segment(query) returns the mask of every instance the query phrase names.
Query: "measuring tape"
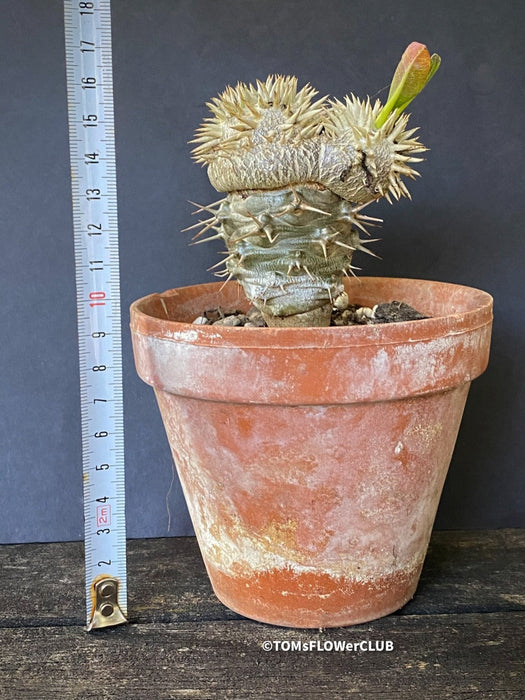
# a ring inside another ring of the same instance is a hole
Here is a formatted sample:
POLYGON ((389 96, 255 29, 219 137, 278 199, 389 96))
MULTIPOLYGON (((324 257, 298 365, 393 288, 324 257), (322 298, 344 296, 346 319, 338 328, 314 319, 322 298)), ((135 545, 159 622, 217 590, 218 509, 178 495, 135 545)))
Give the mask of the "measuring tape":
POLYGON ((65 37, 75 258, 79 346, 84 504, 87 630, 126 623, 127 602, 122 375, 121 326, 113 95, 110 0, 64 0, 65 37))

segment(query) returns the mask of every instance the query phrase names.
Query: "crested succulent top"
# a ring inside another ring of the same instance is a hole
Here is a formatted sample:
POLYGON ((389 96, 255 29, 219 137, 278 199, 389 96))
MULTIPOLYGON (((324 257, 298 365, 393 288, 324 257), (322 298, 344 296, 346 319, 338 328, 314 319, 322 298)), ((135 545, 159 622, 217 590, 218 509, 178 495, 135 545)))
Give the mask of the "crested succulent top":
POLYGON ((208 165, 208 174, 213 187, 222 192, 281 188, 290 185, 312 183, 325 187, 344 199, 356 203, 364 203, 391 194, 396 198, 409 195, 401 176, 415 177, 416 173, 409 164, 422 160, 413 155, 426 150, 414 135, 416 129, 406 130, 408 116, 393 112, 380 128, 375 126, 383 105, 378 100, 373 104, 351 95, 342 100, 322 98, 314 101, 317 91, 309 85, 298 89, 297 78, 289 76, 269 76, 264 82, 258 81, 255 86, 239 83, 235 88, 230 87, 208 104, 213 116, 206 119, 197 132, 193 154, 197 161, 208 165))

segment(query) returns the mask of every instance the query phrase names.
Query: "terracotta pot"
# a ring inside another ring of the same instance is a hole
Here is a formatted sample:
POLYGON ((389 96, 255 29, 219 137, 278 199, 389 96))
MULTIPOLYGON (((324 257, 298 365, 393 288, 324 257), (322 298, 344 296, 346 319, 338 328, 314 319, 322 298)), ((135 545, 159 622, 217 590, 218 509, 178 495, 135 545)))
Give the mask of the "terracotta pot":
POLYGON ((408 279, 363 278, 347 282, 351 301, 371 306, 380 301, 403 300, 433 318, 414 322, 340 328, 245 328, 190 325, 206 308, 248 309, 237 283, 191 286, 145 297, 131 306, 131 323, 136 364, 140 376, 154 387, 201 551, 216 595, 228 607, 250 618, 279 625, 314 628, 349 625, 381 617, 403 606, 415 592, 471 380, 481 374, 488 363, 493 301, 487 293, 464 286, 408 279))

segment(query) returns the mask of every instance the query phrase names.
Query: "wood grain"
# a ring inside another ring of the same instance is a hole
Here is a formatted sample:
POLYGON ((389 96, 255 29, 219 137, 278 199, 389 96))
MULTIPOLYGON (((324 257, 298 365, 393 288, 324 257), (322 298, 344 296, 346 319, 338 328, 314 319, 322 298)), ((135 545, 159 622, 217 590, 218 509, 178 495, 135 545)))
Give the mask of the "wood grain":
POLYGON ((396 614, 363 625, 321 631, 278 628, 247 620, 226 609, 212 593, 194 538, 128 541, 130 625, 88 633, 84 629, 83 556, 80 542, 0 546, 0 698, 235 698, 366 697, 393 700, 400 698, 525 698, 525 593, 523 588, 525 561, 525 531, 503 530, 487 532, 435 532, 415 599, 396 614), (330 650, 332 644, 392 641, 393 651, 330 650), (315 644, 314 650, 286 651, 290 643, 315 644), (273 641, 272 651, 265 651, 261 645, 264 640, 273 641))

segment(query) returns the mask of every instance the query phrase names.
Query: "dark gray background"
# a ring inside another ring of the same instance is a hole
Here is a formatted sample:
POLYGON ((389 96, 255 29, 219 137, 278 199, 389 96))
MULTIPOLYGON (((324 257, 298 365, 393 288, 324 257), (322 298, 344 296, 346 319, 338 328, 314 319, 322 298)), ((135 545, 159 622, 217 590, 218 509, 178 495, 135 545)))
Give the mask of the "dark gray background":
MULTIPOLYGON (((206 203, 217 199, 202 169, 190 161, 187 142, 205 114, 204 103, 230 83, 265 78, 268 73, 290 73, 339 98, 348 92, 383 96, 403 48, 413 39, 442 54, 443 66, 425 92, 411 105, 412 123, 421 126, 421 140, 431 149, 420 169, 423 177, 411 186, 413 202, 374 205, 373 216, 384 216, 383 241, 374 247, 384 260, 360 257, 363 274, 439 279, 483 288, 496 298, 492 356, 488 372, 473 384, 437 521, 440 528, 492 528, 524 525, 523 431, 524 325, 523 296, 524 232, 523 173, 524 55, 522 47, 525 5, 516 1, 324 0, 303 1, 251 0, 113 0, 113 38, 122 292, 128 536, 146 537, 192 533, 177 481, 170 490, 172 463, 152 391, 135 376, 128 330, 128 306, 135 298, 163 289, 212 279, 205 269, 217 261, 218 246, 187 247, 189 236, 179 231, 191 223, 189 199, 206 203), (168 532, 167 501, 171 511, 171 527, 168 532)), ((73 540, 83 538, 80 423, 74 272, 62 13, 62 0, 0 0, 1 159, 0 164, 0 329, 0 543, 73 540)))

